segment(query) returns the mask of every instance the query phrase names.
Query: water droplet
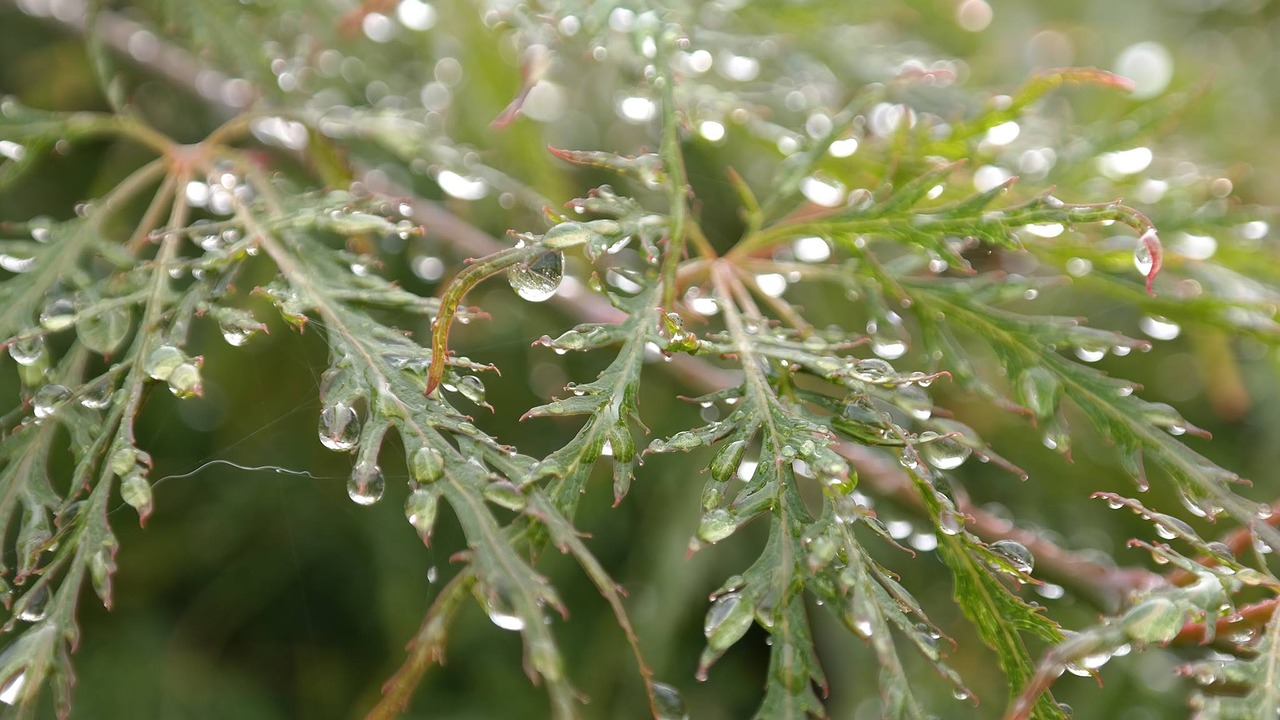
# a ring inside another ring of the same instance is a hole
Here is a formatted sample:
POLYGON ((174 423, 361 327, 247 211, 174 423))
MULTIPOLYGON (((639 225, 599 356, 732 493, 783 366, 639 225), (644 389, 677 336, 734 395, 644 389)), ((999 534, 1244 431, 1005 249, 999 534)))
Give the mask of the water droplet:
POLYGON ((521 298, 531 302, 541 302, 553 297, 563 278, 563 255, 558 251, 545 253, 529 263, 515 266, 508 271, 508 280, 511 286, 521 298))
MULTIPOLYGON (((25 669, 8 678, 0 687, 0 703, 6 704, 11 706, 16 704, 26 683, 27 674, 25 669)), ((687 720, 687 713, 682 720, 687 720)))
POLYGON ((359 418, 355 410, 346 404, 339 402, 325 407, 320 413, 319 435, 320 441, 326 448, 336 451, 348 451, 355 447, 358 441, 360 426, 359 418))
POLYGON ((1016 570, 1028 574, 1032 572, 1034 565, 1034 558, 1031 552, 1021 543, 1011 540, 1000 540, 989 544, 989 549, 992 553, 1006 561, 1016 570))
POLYGON ((827 241, 823 238, 815 236, 811 236, 797 239, 793 246, 793 251, 797 258, 803 262, 819 263, 827 260, 831 254, 831 248, 827 241))
POLYGON ((41 585, 22 597, 20 601, 21 607, 16 609, 16 617, 20 620, 28 622, 39 622, 47 616, 48 603, 50 594, 46 585, 41 585))
POLYGON ((528 499, 515 484, 507 480, 500 480, 487 484, 484 488, 482 493, 486 500, 495 504, 513 511, 519 512, 526 506, 528 499))
POLYGON ((871 321, 867 325, 867 331, 871 336, 871 349, 877 356, 886 360, 892 360, 897 359, 905 355, 908 349, 908 336, 900 318, 894 313, 890 312, 884 319, 871 321))
POLYGON ((1144 333, 1156 340, 1171 340, 1177 338, 1181 331, 1180 325, 1162 316, 1148 315, 1139 320, 1139 327, 1144 333))
POLYGON ((37 418, 46 418, 53 414, 59 405, 69 397, 71 393, 66 386, 55 384, 49 384, 41 387, 35 392, 32 398, 32 408, 37 418))
POLYGON ((1192 538, 1196 537, 1194 530, 1185 522, 1178 518, 1160 513, 1154 513, 1150 518, 1155 524, 1156 533, 1163 539, 1170 540, 1177 538, 1181 535, 1192 538))
POLYGON ((203 390, 201 373, 197 365, 192 362, 183 362, 178 365, 169 373, 167 380, 170 391, 176 397, 183 399, 202 395, 203 390))
POLYGON ((907 412, 911 417, 919 421, 926 421, 932 416, 933 404, 927 393, 919 387, 907 385, 899 388, 894 399, 897 405, 907 412))
POLYGON ((569 248, 587 243, 592 237, 592 232, 582 223, 570 221, 560 223, 552 227, 543 235, 542 243, 546 248, 557 249, 569 248))
POLYGON ((485 387, 482 380, 475 376, 468 375, 460 378, 455 387, 456 391, 472 402, 478 405, 485 405, 485 387))
POLYGON ((1094 346, 1077 346, 1074 351, 1077 358, 1084 362, 1091 363, 1097 362, 1103 359, 1106 355, 1108 351, 1108 347, 1094 346))
MULTIPOLYGON (((715 508, 703 514, 697 532, 697 536, 704 541, 713 544, 730 536, 736 528, 736 523, 729 511, 723 508, 715 508)), ((739 475, 742 471, 742 468, 746 463, 739 467, 739 475)))
POLYGON ((958 534, 961 530, 963 526, 963 520, 954 512, 948 511, 944 511, 939 515, 938 522, 938 529, 945 535, 953 536, 958 534))
POLYGON ((499 628, 510 631, 522 631, 526 625, 525 620, 514 612, 508 599, 502 591, 498 590, 490 594, 486 601, 489 618, 499 628))
POLYGON ((31 366, 36 364, 44 358, 45 352, 45 340, 41 334, 23 339, 17 339, 8 345, 8 352, 15 362, 24 366, 31 366))
POLYGON ((444 457, 438 450, 428 447, 420 447, 412 454, 408 464, 410 474, 415 481, 422 483, 431 483, 436 481, 443 475, 444 467, 444 457))
POLYGON ((887 361, 876 358, 870 358, 857 361, 853 366, 852 373, 859 380, 869 383, 877 383, 896 378, 896 371, 887 361))
POLYGON ((179 366, 188 362, 187 356, 177 347, 170 345, 161 345, 154 349, 147 358, 144 368, 148 375, 152 378, 159 381, 167 381, 172 372, 179 366))
POLYGON ((1157 96, 1167 88, 1173 76, 1173 59, 1168 50, 1160 43, 1153 41, 1142 41, 1127 47, 1118 55, 1115 65, 1116 73, 1133 80, 1133 88, 1130 95, 1134 100, 1145 100, 1157 96))
POLYGON ((689 720, 689 715, 682 697, 675 688, 667 684, 655 682, 652 686, 654 708, 656 712, 655 720, 689 720))
POLYGON ((786 277, 778 273, 765 273, 756 276, 755 280, 761 292, 770 297, 779 297, 784 294, 788 286, 786 277))
POLYGON ((234 347, 239 347, 244 345, 257 331, 253 328, 249 328, 226 325, 220 325, 221 334, 225 342, 234 347))
POLYGON ((347 486, 349 498, 358 505, 366 506, 374 504, 382 498, 385 490, 385 478, 379 467, 373 464, 357 464, 352 473, 347 486))
POLYGON ((923 552, 929 552, 935 550, 938 545, 938 540, 936 534, 929 532, 920 532, 912 535, 908 538, 909 545, 914 549, 923 552))
POLYGON ((718 596, 710 606, 704 620, 704 633, 708 640, 708 647, 717 650, 724 650, 738 641, 750 627, 755 618, 755 612, 750 603, 743 596, 735 591, 718 596))
POLYGON ((1111 659, 1112 655, 1108 650, 1101 652, 1085 656, 1079 659, 1078 664, 1086 670, 1096 670, 1102 667, 1111 659))
POLYGON ((742 600, 742 596, 734 591, 719 596, 711 605, 705 617, 704 624, 704 634, 709 637, 717 630, 742 600))
POLYGON ((1135 247, 1134 254, 1134 263, 1135 267, 1141 274, 1145 276, 1149 274, 1153 266, 1154 261, 1151 253, 1146 244, 1141 242, 1135 247))
POLYGON ((1056 376, 1049 370, 1041 366, 1030 367, 1020 375, 1016 388, 1018 402, 1040 418, 1048 417, 1056 410, 1062 387, 1056 376))
POLYGON ((86 408, 93 410, 105 409, 110 405, 114 395, 115 388, 109 379, 102 379, 82 389, 80 395, 80 404, 86 408))
POLYGON ((1213 502, 1210 498, 1191 493, 1184 490, 1180 494, 1180 498, 1185 508, 1193 515, 1197 517, 1213 520, 1222 512, 1222 508, 1213 502))
POLYGON ((71 327, 75 323, 76 306, 73 300, 67 297, 59 297, 51 300, 44 306, 39 319, 41 326, 50 331, 55 332, 71 327))
POLYGON ((135 467, 123 477, 119 490, 121 497, 127 504, 136 509, 143 518, 150 513, 153 498, 152 487, 139 467, 135 467))
POLYGON ((962 465, 972 452, 972 448, 959 442, 957 438, 945 437, 940 437, 936 440, 920 445, 919 449, 926 462, 939 470, 952 470, 962 465))
POLYGON ((866 608, 862 607, 863 603, 854 602, 854 614, 852 618, 852 628, 857 635, 866 640, 870 639, 874 633, 874 624, 866 608))
POLYGON ((1022 227, 1027 232, 1038 237, 1047 238, 1053 238, 1059 236, 1064 232, 1065 228, 1061 223, 1046 223, 1042 224, 1029 224, 1022 227))
POLYGON ((416 489, 407 497, 405 505, 405 516, 425 543, 429 541, 438 508, 439 493, 423 489, 416 489))
POLYGON ((1206 547, 1213 555, 1221 559, 1234 562, 1236 558, 1233 549, 1225 543, 1215 541, 1207 543, 1206 547))

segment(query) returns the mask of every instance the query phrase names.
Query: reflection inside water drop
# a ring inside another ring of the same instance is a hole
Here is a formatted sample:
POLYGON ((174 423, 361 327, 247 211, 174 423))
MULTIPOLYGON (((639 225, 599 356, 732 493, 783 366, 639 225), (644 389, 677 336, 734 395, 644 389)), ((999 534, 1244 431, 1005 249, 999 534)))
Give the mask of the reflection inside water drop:
POLYGON ((554 295, 563 278, 564 257, 558 250, 544 254, 529 263, 515 266, 508 271, 508 282, 521 298, 531 302, 543 302, 554 295))

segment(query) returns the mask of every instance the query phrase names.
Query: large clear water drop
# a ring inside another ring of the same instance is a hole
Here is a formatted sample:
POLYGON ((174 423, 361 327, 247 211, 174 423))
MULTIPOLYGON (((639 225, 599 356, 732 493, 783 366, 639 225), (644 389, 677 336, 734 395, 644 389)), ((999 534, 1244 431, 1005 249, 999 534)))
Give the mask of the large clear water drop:
POLYGON ((543 254, 530 263, 514 266, 508 272, 508 280, 511 286, 521 298, 531 302, 543 302, 554 295, 563 278, 564 259, 562 253, 557 250, 543 254))
POLYGON ((359 505, 366 506, 374 504, 382 498, 385 490, 385 478, 378 465, 357 465, 348 482, 348 494, 351 500, 359 505))
POLYGON ((919 445, 920 453, 929 464, 940 470, 952 470, 962 465, 972 452, 972 448, 960 442, 955 438, 943 436, 931 442, 919 445))
POLYGON ((319 427, 319 440, 327 448, 334 451, 348 451, 355 447, 358 441, 360 426, 359 418, 355 410, 346 404, 338 402, 326 407, 321 411, 319 427))

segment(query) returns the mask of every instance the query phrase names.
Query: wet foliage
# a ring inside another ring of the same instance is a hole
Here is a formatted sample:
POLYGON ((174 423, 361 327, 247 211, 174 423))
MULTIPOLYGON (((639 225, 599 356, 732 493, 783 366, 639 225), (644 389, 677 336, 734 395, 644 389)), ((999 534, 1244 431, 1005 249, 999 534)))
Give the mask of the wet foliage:
MULTIPOLYGON (((6 611, 0 655, 0 702, 19 717, 34 715, 50 693, 59 717, 72 713, 81 604, 112 606, 123 501, 140 522, 187 507, 156 508, 154 461, 135 424, 154 394, 199 399, 212 362, 253 343, 322 339, 314 441, 351 461, 345 492, 358 507, 402 501, 408 526, 429 547, 446 513, 452 577, 423 602, 426 618, 368 717, 394 717, 411 702, 463 609, 477 604, 497 628, 520 635, 524 674, 547 692, 551 718, 595 717, 573 681, 582 669, 559 632, 575 602, 545 570, 549 555, 564 554, 604 600, 630 653, 631 681, 657 720, 689 717, 679 686, 716 679, 717 662, 741 645, 768 637, 756 718, 822 718, 850 672, 876 675, 872 716, 920 719, 970 711, 987 670, 957 661, 968 644, 987 648, 1008 689, 980 707, 1009 719, 1070 717, 1052 690, 1062 672, 1094 675, 1110 658, 1188 645, 1177 672, 1195 681, 1188 700, 1198 718, 1274 717, 1280 709, 1280 582, 1268 561, 1280 542, 1268 497, 1185 441, 1207 435, 1174 408, 1097 366, 1194 333, 1239 339, 1273 357, 1280 300, 1270 209, 1232 202, 1220 179, 1161 156, 1157 126, 1196 97, 1152 88, 1152 74, 1047 67, 1010 89, 974 87, 961 61, 878 39, 874 29, 894 3, 775 10, 764 5, 458 4, 366 2, 343 13, 313 5, 142 3, 127 17, 29 1, 25 13, 82 29, 108 111, 48 111, 11 96, 0 100, 0 192, 14 192, 80 144, 112 138, 146 159, 65 214, 0 221, 0 337, 16 382, 0 440, 0 591, 6 611), (735 543, 749 548, 746 562, 717 566, 705 606, 705 647, 688 677, 650 664, 627 593, 579 520, 583 498, 603 491, 616 507, 666 499, 632 492, 666 456, 686 456, 683 481, 702 484, 684 533, 690 556, 735 543), (1058 473, 1114 509, 1132 511, 1159 540, 1134 540, 1153 568, 1125 574, 1109 560, 1086 559, 971 502, 961 473, 977 464, 1000 469, 1005 494, 1036 482, 965 420, 994 412, 1063 457, 1058 473), (559 330, 529 341, 566 380, 517 412, 524 424, 493 429, 475 417, 512 409, 488 391, 508 369, 475 340, 514 306, 545 302, 560 308, 559 330), (163 82, 187 84, 210 121, 152 122, 135 72, 121 63, 160 64, 163 82), (1160 490, 1142 502, 1069 468, 1080 439, 1101 442, 1136 494, 1160 490), (1143 340, 1084 318, 1089 296, 1106 298, 1136 318, 1143 340), (674 375, 694 413, 655 418, 654 375, 674 375), (902 569, 936 560, 951 597, 920 594, 902 569), (864 643, 864 666, 830 665, 823 643, 864 643), (1093 618, 1063 617, 1040 602, 1067 594, 1095 606, 1093 618), (1063 109, 1078 97, 1125 114, 1094 122, 1063 109), (459 42, 493 49, 513 67, 473 66, 459 42), (216 328, 230 350, 201 353, 203 327, 216 328), (482 294, 496 276, 515 292, 503 305, 482 294), (1219 542, 1182 518, 1236 529, 1219 542), (497 110, 463 102, 465 93, 501 95, 497 110), (496 216, 507 236, 497 241, 475 226, 496 216), (564 436, 535 438, 552 421, 564 436)), ((966 0, 957 22, 985 27, 991 7, 966 0)))

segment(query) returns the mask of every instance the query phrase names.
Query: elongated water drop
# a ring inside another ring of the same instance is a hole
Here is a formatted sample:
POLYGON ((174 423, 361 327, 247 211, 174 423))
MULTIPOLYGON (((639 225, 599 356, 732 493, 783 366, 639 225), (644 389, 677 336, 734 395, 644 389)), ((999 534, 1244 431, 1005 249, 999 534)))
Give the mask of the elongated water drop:
POLYGON ((326 407, 321 411, 319 427, 319 440, 327 448, 334 451, 348 451, 355 447, 358 441, 360 428, 359 418, 355 410, 344 403, 339 402, 326 407))
POLYGON ((1033 366, 1024 371, 1018 379, 1016 390, 1018 402, 1031 411, 1039 418, 1043 419, 1054 413, 1057 407, 1062 388, 1060 381, 1050 370, 1041 366, 1033 366))
POLYGON ((1134 253, 1134 264, 1136 269, 1144 276, 1148 275, 1152 268, 1154 263, 1153 257, 1150 251, 1146 245, 1140 242, 1135 248, 1134 253))
POLYGON ((656 711, 655 720, 689 720, 689 715, 682 697, 675 688, 667 684, 654 682, 652 687, 654 707, 656 711))
POLYGON ((1034 567, 1034 558, 1031 552, 1021 543, 1011 540, 1002 540, 991 543, 988 547, 993 554, 1008 562, 1013 568, 1023 573, 1030 574, 1034 567))
POLYGON ((121 482, 120 493, 123 500, 137 511, 143 522, 151 512, 153 499, 152 487, 146 478, 141 468, 135 466, 134 470, 127 473, 121 482))
POLYGON ((1155 525, 1156 532, 1162 539, 1171 540, 1183 536, 1192 538, 1196 536, 1195 532, 1185 521, 1169 515, 1157 513, 1150 516, 1155 525))
POLYGON ((871 383, 876 383, 891 379, 896 376, 896 372, 892 366, 884 360, 877 358, 858 360, 853 366, 852 372, 855 377, 864 382, 871 383))
MULTIPOLYGON (((24 669, 9 677, 0 687, 0 703, 12 706, 16 704, 26 683, 27 675, 26 670, 24 669)), ((685 714, 682 719, 687 720, 687 714, 685 714)))
POLYGON ((495 504, 513 511, 519 512, 527 505, 528 499, 515 484, 507 480, 500 480, 486 485, 482 492, 486 500, 495 504))
POLYGON ((594 234, 584 224, 572 221, 560 223, 552 227, 543 235, 542 243, 545 247, 553 249, 562 249, 584 244, 590 240, 594 234))
POLYGON ((472 375, 466 375, 459 379, 456 386, 459 393, 472 402, 482 406, 486 404, 485 397, 485 387, 481 379, 472 375))
POLYGON ((711 604, 704 621, 704 632, 708 640, 708 646, 715 650, 724 650, 738 641, 750 627, 755 617, 754 607, 738 593, 732 592, 719 597, 711 604))
POLYGON ((352 473, 347 486, 349 498, 358 505, 366 506, 374 504, 382 498, 385 490, 385 478, 378 465, 368 464, 357 464, 352 473))
POLYGON ((405 514, 406 518, 416 531, 425 544, 429 543, 438 508, 439 493, 424 489, 416 489, 407 498, 405 506, 405 514))
POLYGON ((508 272, 508 280, 511 286, 521 298, 531 302, 541 302, 553 297, 563 278, 563 254, 557 250, 543 254, 530 263, 513 266, 508 272))

